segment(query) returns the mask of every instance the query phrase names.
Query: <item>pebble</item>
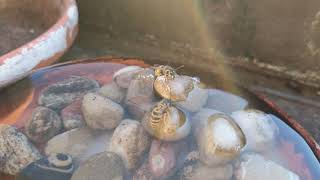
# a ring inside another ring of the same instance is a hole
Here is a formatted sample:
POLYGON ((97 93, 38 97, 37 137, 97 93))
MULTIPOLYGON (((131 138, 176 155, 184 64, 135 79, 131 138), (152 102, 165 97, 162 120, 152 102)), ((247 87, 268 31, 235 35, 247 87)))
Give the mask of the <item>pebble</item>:
POLYGON ((148 68, 143 70, 142 70, 137 73, 134 79, 132 79, 128 88, 127 94, 126 97, 126 101, 130 101, 132 99, 138 98, 142 98, 150 102, 153 101, 154 101, 155 97, 154 92, 154 88, 153 86, 155 78, 154 74, 154 70, 148 68))
POLYGON ((30 143, 25 135, 19 132, 15 127, 8 125, 0 124, 0 172, 11 175, 16 175, 24 168, 31 163, 41 158, 39 151, 34 147, 32 143, 30 143))
POLYGON ((231 115, 235 121, 240 127, 244 133, 247 139, 247 145, 246 149, 254 151, 261 152, 268 150, 269 148, 273 146, 276 141, 274 140, 278 134, 279 130, 277 126, 274 122, 272 118, 268 115, 261 111, 252 109, 248 109, 246 110, 242 110, 234 112, 231 115))
POLYGON ((148 100, 150 99, 143 97, 138 97, 136 98, 131 98, 129 102, 128 100, 126 103, 127 112, 128 111, 132 117, 133 118, 139 121, 141 121, 145 115, 147 113, 155 106, 156 102, 152 102, 148 100))
POLYGON ((37 143, 44 143, 59 133, 62 128, 62 122, 60 116, 54 111, 48 108, 44 107, 38 107, 34 109, 32 113, 32 117, 28 119, 25 125, 25 132, 29 139, 37 143))
POLYGON ((111 100, 119 104, 121 104, 126 95, 126 89, 120 87, 114 82, 107 84, 100 88, 99 93, 103 96, 110 99, 111 100))
POLYGON ((210 89, 209 92, 209 96, 205 108, 214 109, 218 111, 220 111, 230 115, 232 112, 245 109, 248 105, 248 102, 243 98, 227 92, 217 89, 210 89))
POLYGON ((105 151, 109 146, 112 135, 112 131, 101 131, 93 130, 88 127, 81 127, 83 128, 78 128, 70 130, 56 136, 50 140, 48 142, 45 148, 45 154, 48 155, 52 154, 59 153, 69 154, 73 159, 76 167, 82 162, 83 162, 91 156, 98 153, 105 151))
POLYGON ((197 164, 187 166, 183 168, 180 178, 182 180, 229 180, 232 178, 233 174, 233 169, 232 165, 227 165, 216 167, 209 167, 204 165, 200 163, 195 163, 197 164))
POLYGON ((241 156, 241 159, 239 165, 237 166, 236 177, 237 180, 269 180, 273 179, 278 180, 298 180, 300 179, 298 175, 291 171, 272 161, 268 160, 267 160, 262 156, 258 154, 253 153, 249 153, 241 156))
POLYGON ((82 112, 87 125, 92 128, 94 129, 98 129, 102 130, 104 129, 108 129, 108 130, 116 128, 121 121, 123 117, 124 113, 124 109, 118 104, 109 99, 102 96, 96 93, 88 93, 83 97, 82 106, 82 112))
POLYGON ((71 179, 72 180, 122 180, 124 179, 125 169, 124 164, 120 157, 114 153, 110 152, 102 152, 91 157, 86 161, 76 170, 71 179))
POLYGON ((94 80, 89 79, 84 77, 76 76, 72 76, 72 77, 56 83, 50 85, 42 91, 39 97, 38 102, 39 105, 47 107, 54 110, 59 111, 61 110, 68 105, 72 103, 75 99, 80 97, 84 94, 90 91, 96 91, 99 87, 99 83, 94 80))
POLYGON ((16 180, 70 180, 75 168, 74 167, 72 162, 72 158, 68 155, 59 153, 60 154, 54 154, 48 157, 44 157, 30 164, 20 172, 16 178, 16 180))
POLYGON ((176 102, 177 106, 190 112, 196 112, 200 110, 207 102, 208 96, 208 89, 206 89, 199 87, 198 83, 196 82, 193 83, 194 88, 193 89, 188 95, 187 99, 184 101, 182 101, 176 102))
POLYGON ((150 145, 150 138, 148 134, 144 129, 140 122, 133 120, 125 119, 127 120, 123 120, 115 130, 111 139, 110 150, 110 151, 115 153, 119 155, 123 160, 127 169, 134 169, 138 167, 138 164, 140 159, 145 152, 149 149, 150 145))
POLYGON ((61 115, 63 123, 65 129, 68 130, 85 126, 86 124, 83 117, 81 110, 81 107, 82 99, 77 99, 79 100, 76 100, 61 111, 61 115))
POLYGON ((136 73, 144 69, 138 66, 128 66, 121 69, 114 73, 113 80, 117 85, 123 88, 128 88, 132 79, 133 79, 136 73))

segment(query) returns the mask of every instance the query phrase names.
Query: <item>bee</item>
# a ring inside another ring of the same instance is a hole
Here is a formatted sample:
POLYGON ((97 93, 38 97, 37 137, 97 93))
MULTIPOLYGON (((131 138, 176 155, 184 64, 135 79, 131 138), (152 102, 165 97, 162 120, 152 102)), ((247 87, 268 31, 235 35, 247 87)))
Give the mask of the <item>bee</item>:
POLYGON ((176 76, 177 74, 175 69, 169 66, 165 65, 159 65, 161 66, 156 66, 154 67, 155 71, 155 76, 157 77, 162 76, 166 76, 164 77, 168 80, 173 80, 176 76))
POLYGON ((161 101, 152 109, 151 114, 151 118, 149 119, 149 123, 151 128, 156 129, 161 125, 164 115, 169 107, 170 107, 170 104, 168 100, 164 99, 161 101))

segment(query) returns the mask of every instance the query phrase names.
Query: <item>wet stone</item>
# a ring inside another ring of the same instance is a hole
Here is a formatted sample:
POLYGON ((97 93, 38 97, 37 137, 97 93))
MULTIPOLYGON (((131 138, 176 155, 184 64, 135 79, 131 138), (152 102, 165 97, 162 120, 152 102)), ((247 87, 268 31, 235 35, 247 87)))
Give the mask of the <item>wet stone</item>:
POLYGON ((110 99, 115 102, 119 104, 121 104, 126 95, 126 89, 120 87, 114 82, 107 84, 100 88, 99 93, 103 96, 110 99))
POLYGON ((263 180, 280 179, 283 180, 298 180, 300 179, 298 175, 291 171, 272 161, 268 160, 267 160, 262 156, 258 154, 252 153, 248 154, 245 154, 241 156, 241 158, 240 162, 237 167, 236 175, 236 179, 239 180, 258 180, 256 179, 263 180))
POLYGON ((87 125, 92 128, 95 129, 101 129, 99 130, 108 129, 115 129, 122 119, 124 115, 124 109, 117 103, 96 93, 88 93, 83 97, 82 106, 82 112, 87 125))
POLYGON ((119 155, 123 160, 127 169, 134 169, 138 167, 138 164, 140 159, 145 152, 149 149, 150 145, 150 138, 148 134, 144 129, 140 122, 133 120, 126 119, 121 122, 114 132, 111 140, 110 151, 115 153, 119 155))
POLYGON ((67 130, 68 130, 85 126, 86 124, 83 117, 81 110, 81 107, 82 99, 77 99, 79 100, 76 100, 61 111, 61 115, 64 128, 67 130))
POLYGON ((216 167, 209 167, 204 165, 200 163, 194 163, 196 164, 185 166, 182 170, 182 171, 180 175, 180 179, 183 180, 231 180, 231 179, 233 175, 233 169, 232 165, 227 165, 216 167))
POLYGON ((16 178, 16 180, 70 180, 73 173, 75 169, 72 162, 72 158, 68 155, 59 153, 60 154, 52 154, 51 156, 40 159, 30 164, 20 172, 16 178))
POLYGON ((83 128, 78 128, 70 130, 56 136, 50 140, 48 142, 45 148, 45 154, 48 155, 58 153, 70 154, 74 161, 76 167, 82 162, 83 162, 91 156, 98 153, 105 151, 109 146, 112 135, 112 131, 101 131, 93 130, 88 127, 81 127, 83 128))
POLYGON ((271 116, 261 111, 252 109, 247 109, 249 110, 242 110, 234 112, 231 115, 235 121, 240 127, 244 133, 247 139, 247 145, 246 149, 254 151, 261 152, 265 151, 269 149, 274 145, 276 141, 275 140, 276 136, 279 134, 279 130, 277 126, 274 122, 271 116))
POLYGON ((19 132, 15 127, 8 125, 0 124, 0 172, 7 174, 14 175, 18 173, 25 167, 31 163, 41 158, 41 156, 37 149, 29 142, 26 136, 19 132))
POLYGON ((52 109, 58 111, 62 110, 65 107, 70 104, 76 99, 80 97, 84 94, 90 91, 96 91, 99 87, 99 83, 94 80, 89 79, 84 77, 76 76, 74 76, 59 82, 50 85, 42 91, 39 97, 38 102, 39 105, 47 107, 52 109))
POLYGON ((186 100, 184 101, 180 101, 176 103, 178 107, 180 107, 190 112, 196 112, 200 110, 207 102, 208 98, 208 89, 201 88, 199 83, 195 81, 193 83, 193 89, 188 95, 186 100))
POLYGON ((138 66, 128 66, 121 69, 114 73, 113 80, 116 84, 122 88, 128 88, 130 84, 131 81, 139 71, 143 70, 144 69, 138 66))
POLYGON ((32 116, 31 118, 27 120, 25 127, 25 132, 28 137, 33 141, 37 143, 44 143, 59 133, 62 127, 62 122, 60 116, 54 111, 48 108, 44 107, 38 107, 32 112, 32 116))
POLYGON ((72 180, 120 180, 124 179, 125 169, 124 164, 120 157, 114 153, 108 152, 102 152, 91 157, 86 161, 76 170, 71 179, 72 180))
POLYGON ((227 92, 221 90, 215 89, 211 89, 207 91, 209 91, 209 95, 206 106, 204 107, 208 108, 223 112, 227 114, 231 114, 232 112, 245 109, 248 105, 248 102, 244 99, 243 98, 227 92))

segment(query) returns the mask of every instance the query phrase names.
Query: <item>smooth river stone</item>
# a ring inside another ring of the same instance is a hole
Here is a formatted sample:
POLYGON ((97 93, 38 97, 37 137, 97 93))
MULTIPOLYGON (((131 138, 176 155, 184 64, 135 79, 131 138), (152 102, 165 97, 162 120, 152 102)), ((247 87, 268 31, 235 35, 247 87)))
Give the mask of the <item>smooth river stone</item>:
POLYGON ((291 171, 272 161, 268 160, 267 160, 262 156, 258 154, 250 153, 252 154, 245 154, 241 156, 241 160, 238 166, 237 165, 236 178, 238 180, 290 180, 298 180, 300 179, 298 175, 291 171))
POLYGON ((62 122, 60 116, 54 111, 48 108, 44 107, 37 107, 37 108, 33 110, 31 118, 28 119, 25 125, 25 132, 29 139, 37 143, 45 143, 50 139, 59 133, 62 128, 62 122))
POLYGON ((59 111, 61 110, 68 105, 72 103, 75 99, 80 97, 84 94, 90 91, 96 91, 99 87, 99 85, 97 81, 89 79, 84 77, 76 76, 72 76, 72 77, 56 83, 50 85, 42 91, 39 97, 38 102, 39 105, 47 107, 54 110, 59 111))
POLYGON ((71 179, 72 180, 123 180, 126 172, 124 164, 120 157, 114 153, 108 152, 102 152, 91 157, 86 161, 76 170, 71 179))
POLYGON ((102 130, 106 129, 110 130, 115 128, 118 126, 122 119, 124 115, 124 109, 117 103, 96 93, 88 93, 83 97, 82 106, 82 113, 86 122, 86 124, 90 127, 94 129, 102 130))
POLYGON ((86 125, 86 124, 83 117, 81 109, 82 99, 78 99, 73 102, 73 103, 69 105, 61 111, 61 115, 64 127, 66 130, 70 130, 76 128, 82 127, 86 125))
POLYGON ((110 151, 115 153, 119 155, 123 160, 127 169, 133 169, 137 168, 139 161, 142 156, 149 148, 151 139, 148 134, 144 129, 140 122, 133 120, 125 119, 127 120, 123 120, 115 130, 111 139, 110 150, 110 151))
POLYGON ((247 145, 246 149, 259 152, 268 151, 270 147, 272 147, 276 141, 275 140, 275 139, 279 133, 279 130, 277 126, 274 122, 271 116, 261 111, 252 109, 247 109, 249 110, 242 110, 234 112, 231 115, 236 122, 240 127, 244 133, 247 139, 247 145))
POLYGON ((227 92, 221 90, 215 89, 210 89, 209 92, 209 96, 205 108, 215 109, 215 110, 223 112, 227 114, 231 114, 232 112, 245 109, 248 105, 248 102, 243 98, 227 92))
POLYGON ((200 163, 195 163, 197 164, 187 166, 183 168, 180 178, 182 180, 231 180, 231 179, 233 175, 233 169, 232 165, 227 165, 216 167, 209 167, 204 165, 200 163))
POLYGON ((119 86, 123 88, 128 88, 132 79, 134 78, 135 74, 144 69, 138 66, 128 66, 121 69, 114 73, 113 77, 113 81, 119 86))
POLYGON ((187 99, 184 101, 182 101, 176 102, 177 106, 190 112, 196 112, 200 110, 207 102, 208 98, 208 89, 201 88, 199 82, 194 81, 193 84, 194 88, 193 89, 188 95, 187 99))
POLYGON ((53 153, 62 153, 71 155, 75 162, 75 165, 78 166, 80 162, 84 161, 91 156, 98 153, 105 151, 109 146, 112 135, 112 131, 103 131, 93 130, 88 127, 81 127, 83 128, 78 128, 70 130, 56 136, 50 140, 48 142, 45 148, 45 155, 49 155, 53 153))
POLYGON ((30 143, 25 135, 19 132, 15 127, 8 125, 0 124, 0 172, 7 174, 14 175, 18 173, 24 168, 31 163, 41 158, 41 156, 37 149, 30 143))
POLYGON ((105 97, 106 97, 119 104, 121 104, 126 95, 126 89, 120 87, 114 82, 110 83, 109 83, 100 88, 99 93, 100 94, 105 97))

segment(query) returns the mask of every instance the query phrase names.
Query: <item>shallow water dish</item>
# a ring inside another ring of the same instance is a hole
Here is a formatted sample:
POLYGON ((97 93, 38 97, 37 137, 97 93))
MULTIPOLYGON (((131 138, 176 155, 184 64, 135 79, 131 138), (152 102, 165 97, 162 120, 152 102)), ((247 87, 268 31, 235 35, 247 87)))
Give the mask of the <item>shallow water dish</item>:
POLYGON ((59 58, 73 42, 77 34, 78 16, 78 10, 74 0, 62 0, 58 1, 46 0, 26 0, 22 1, 16 0, 0 0, 0 77, 0 88, 1 88, 22 78, 33 69, 51 64, 59 58))
MULTIPOLYGON (((32 72, 24 79, 12 86, 1 90, 0 97, 1 101, 0 108, 0 123, 11 124, 22 130, 25 125, 28 114, 37 106, 37 100, 42 90, 54 83, 61 82, 71 76, 81 76, 87 78, 96 80, 100 85, 112 82, 114 73, 127 65, 137 65, 143 67, 150 66, 142 61, 134 59, 110 58, 101 58, 99 59, 76 61, 56 65, 32 72), (14 96, 19 93, 21 96, 14 96)), ((319 171, 320 147, 308 132, 304 129, 293 119, 289 117, 270 101, 261 95, 240 88, 241 96, 247 100, 249 109, 253 107, 262 110, 267 113, 276 115, 271 117, 280 129, 277 138, 277 152, 288 162, 288 167, 304 179, 313 180, 320 176, 319 171)), ((0 175, 0 179, 9 180, 15 179, 14 177, 4 176, 0 175)), ((215 86, 214 82, 203 82, 209 87, 215 86)), ((266 151, 266 156, 273 152, 266 151)), ((212 76, 212 74, 205 74, 205 76, 212 76)), ((182 143, 180 146, 184 147, 182 143)))

